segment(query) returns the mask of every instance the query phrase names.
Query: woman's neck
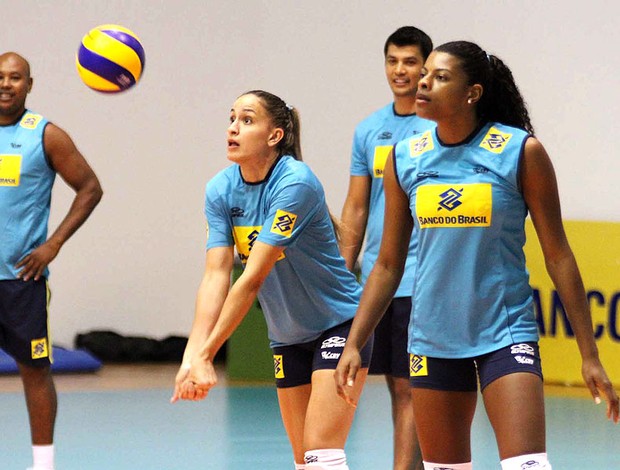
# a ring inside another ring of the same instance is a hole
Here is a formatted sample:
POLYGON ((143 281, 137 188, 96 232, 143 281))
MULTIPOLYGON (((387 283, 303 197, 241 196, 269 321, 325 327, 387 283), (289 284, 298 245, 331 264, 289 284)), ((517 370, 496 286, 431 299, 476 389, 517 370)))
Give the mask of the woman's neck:
POLYGON ((278 157, 279 155, 275 154, 267 158, 256 159, 250 162, 239 163, 241 171, 241 174, 244 180, 249 183, 255 183, 263 181, 266 178, 278 157))
POLYGON ((467 116, 451 117, 450 119, 437 123, 437 134, 443 143, 451 145, 460 143, 467 139, 471 134, 479 125, 479 119, 474 115, 465 115, 467 116))

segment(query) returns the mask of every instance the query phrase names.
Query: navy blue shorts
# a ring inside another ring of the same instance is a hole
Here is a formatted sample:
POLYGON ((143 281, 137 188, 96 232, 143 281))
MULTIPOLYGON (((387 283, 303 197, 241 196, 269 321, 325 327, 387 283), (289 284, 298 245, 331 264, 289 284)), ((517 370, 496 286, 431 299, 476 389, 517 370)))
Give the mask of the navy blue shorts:
POLYGON ((409 356, 407 352, 408 340, 408 329, 411 311, 411 297, 401 297, 393 299, 375 330, 374 338, 373 353, 369 369, 369 374, 382 375, 390 375, 394 377, 409 378, 409 356))
MULTIPOLYGON (((273 353, 276 384, 276 388, 286 388, 310 384, 312 374, 315 370, 336 369, 342 351, 351 327, 352 319, 326 331, 318 338, 310 342, 300 344, 276 347, 272 348, 273 353)), ((361 352, 362 362, 362 367, 368 367, 372 353, 373 338, 371 337, 361 352)))
POLYGON ((24 364, 37 367, 49 366, 51 359, 51 345, 48 328, 48 317, 49 291, 46 279, 42 278, 37 281, 9 280, 0 280, 0 347, 8 353, 17 361, 24 364))
POLYGON ((462 359, 445 359, 422 356, 410 354, 410 383, 413 388, 424 388, 447 391, 477 391, 477 381, 479 380, 481 390, 496 379, 512 373, 523 372, 533 373, 543 379, 538 343, 533 342, 515 344, 477 357, 462 359))

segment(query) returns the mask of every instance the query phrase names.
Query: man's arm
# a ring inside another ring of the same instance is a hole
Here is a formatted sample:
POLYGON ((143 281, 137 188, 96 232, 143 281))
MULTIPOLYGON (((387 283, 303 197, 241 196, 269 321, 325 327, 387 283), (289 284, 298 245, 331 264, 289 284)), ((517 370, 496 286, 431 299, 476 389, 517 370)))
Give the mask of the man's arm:
POLYGON ((341 253, 345 260, 347 268, 352 271, 360 253, 365 233, 369 210, 371 185, 371 178, 367 176, 351 176, 347 196, 344 204, 341 218, 342 226, 341 236, 339 244, 341 253))
POLYGON ((77 230, 84 223, 101 199, 103 192, 98 179, 94 172, 66 132, 52 124, 48 124, 44 132, 43 140, 45 151, 53 168, 70 187, 74 190, 76 194, 68 213, 45 243, 20 260, 16 267, 20 270, 19 277, 25 280, 32 278, 38 280, 47 266, 57 255, 62 246, 77 230))

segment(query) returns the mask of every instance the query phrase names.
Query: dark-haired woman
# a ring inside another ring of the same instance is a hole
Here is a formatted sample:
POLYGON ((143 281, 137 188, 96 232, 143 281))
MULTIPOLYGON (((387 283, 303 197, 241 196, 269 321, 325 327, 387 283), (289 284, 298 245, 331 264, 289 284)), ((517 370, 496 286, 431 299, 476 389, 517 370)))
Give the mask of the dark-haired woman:
MULTIPOLYGON (((234 164, 220 172, 207 184, 205 210, 208 226, 208 236, 205 273, 197 295, 195 318, 181 368, 177 374, 173 402, 178 399, 201 400, 218 381, 212 362, 215 354, 240 323, 257 296, 262 306, 274 355, 276 386, 283 422, 293 449, 296 469, 348 470, 344 447, 356 408, 338 398, 333 385, 333 374, 358 304, 361 288, 340 255, 333 222, 329 214, 321 184, 301 158, 299 117, 296 110, 271 93, 258 90, 242 94, 231 108, 228 132, 228 157, 234 164), (244 267, 243 273, 229 289, 235 245, 244 267)), ((372 347, 364 348, 361 377, 352 394, 355 401, 359 398, 366 374, 372 347)))
POLYGON ((543 386, 537 330, 523 248, 525 240, 524 221, 529 211, 545 256, 547 269, 558 290, 576 336, 583 363, 583 377, 597 403, 602 393, 607 401, 607 417, 618 423, 618 398, 599 359, 583 283, 563 229, 555 175, 549 156, 534 135, 528 113, 511 73, 499 58, 489 55, 476 44, 461 41, 444 44, 433 51, 422 69, 416 102, 418 116, 437 122, 437 129, 398 143, 385 170, 386 222, 378 261, 368 280, 336 376, 338 392, 345 397, 355 380, 360 361, 358 352, 378 320, 376 312, 382 312, 401 275, 410 233, 418 238, 417 265, 409 340, 412 395, 417 430, 426 469, 471 470, 470 435, 479 382, 486 412, 494 429, 503 470, 551 469, 546 455, 543 386))

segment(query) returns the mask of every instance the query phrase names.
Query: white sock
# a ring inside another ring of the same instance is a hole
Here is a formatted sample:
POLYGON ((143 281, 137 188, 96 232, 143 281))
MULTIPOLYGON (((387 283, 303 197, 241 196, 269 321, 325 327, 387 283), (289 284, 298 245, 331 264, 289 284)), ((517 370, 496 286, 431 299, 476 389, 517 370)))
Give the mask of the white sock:
POLYGON ((452 464, 434 463, 423 461, 424 470, 472 470, 472 462, 462 463, 456 464, 452 464))
POLYGON ((32 445, 33 455, 33 470, 54 470, 54 444, 48 445, 32 445))
POLYGON ((295 461, 294 466, 295 464, 295 470, 305 470, 305 464, 297 464, 295 461))
POLYGON ((552 470, 552 467, 547 458, 547 453, 537 453, 535 454, 528 454, 509 458, 501 461, 502 470, 520 470, 524 468, 535 470, 552 470), (523 466, 527 463, 527 467, 523 466))
POLYGON ((313 449, 315 450, 306 451, 304 456, 305 462, 305 470, 349 470, 346 461, 346 455, 343 449, 313 449))

